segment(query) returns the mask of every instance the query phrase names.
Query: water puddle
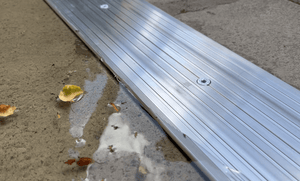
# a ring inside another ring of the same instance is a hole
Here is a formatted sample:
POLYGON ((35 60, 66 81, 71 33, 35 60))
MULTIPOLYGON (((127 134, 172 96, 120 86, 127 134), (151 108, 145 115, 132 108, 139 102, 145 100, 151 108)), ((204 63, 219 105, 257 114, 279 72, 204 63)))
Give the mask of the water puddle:
POLYGON ((85 91, 84 96, 72 103, 67 103, 60 101, 59 103, 64 105, 66 107, 70 107, 69 118, 70 126, 69 131, 70 135, 74 138, 74 146, 69 148, 68 152, 69 158, 66 164, 73 165, 68 167, 63 173, 66 174, 73 174, 73 179, 78 178, 84 179, 82 177, 82 175, 85 179, 84 171, 88 168, 88 163, 81 165, 78 163, 85 158, 90 159, 95 151, 96 151, 99 144, 99 139, 108 122, 108 118, 114 111, 113 107, 108 107, 107 104, 115 100, 118 92, 119 88, 112 76, 108 73, 106 69, 102 69, 101 74, 96 74, 88 68, 85 69, 88 75, 88 80, 85 80, 85 84, 81 89, 85 91), (74 164, 72 163, 77 162, 74 164))
MULTIPOLYGON (((113 113, 108 119, 108 123, 100 138, 98 147, 93 156, 95 162, 87 167, 87 176, 85 181, 111 180, 112 181, 131 181, 136 180, 143 181, 186 180, 203 180, 203 176, 195 165, 191 164, 189 158, 175 146, 155 120, 152 119, 148 114, 144 112, 140 105, 124 87, 120 84, 120 90, 117 98, 113 104, 122 110, 117 113, 113 113)), ((109 103, 107 106, 112 107, 109 103)))
POLYGON ((156 143, 156 146, 157 150, 162 152, 164 156, 164 160, 165 159, 171 162, 181 161, 191 163, 191 159, 182 151, 180 147, 178 147, 174 141, 168 136, 161 139, 161 140, 156 143))
MULTIPOLYGON (((142 134, 136 134, 132 132, 124 116, 122 116, 122 113, 113 113, 109 118, 109 122, 107 127, 103 133, 100 140, 100 145, 97 151, 95 152, 93 157, 97 163, 103 163, 115 160, 124 159, 124 157, 133 157, 136 161, 136 165, 135 172, 130 175, 127 175, 127 180, 135 179, 132 177, 143 177, 148 180, 160 180, 160 174, 163 170, 163 167, 156 164, 155 167, 150 158, 146 157, 144 154, 144 150, 150 143, 146 140, 142 134)), ((97 179, 111 178, 110 179, 115 177, 124 178, 124 175, 118 173, 113 171, 108 172, 102 172, 100 176, 98 171, 97 175, 101 177, 97 179)), ((123 163, 124 166, 127 165, 123 163)))
POLYGON ((100 145, 97 151, 98 152, 104 151, 104 154, 108 150, 109 146, 113 147, 113 149, 115 153, 123 151, 130 152, 135 152, 142 155, 143 149, 146 145, 149 145, 149 142, 145 139, 143 135, 139 135, 135 137, 135 135, 131 133, 129 126, 122 120, 121 113, 113 113, 109 118, 109 122, 107 127, 103 133, 100 140, 100 145))
MULTIPOLYGON (((189 159, 166 134, 155 120, 144 111, 138 101, 126 90, 122 84, 118 85, 113 83, 115 81, 104 70, 101 74, 95 75, 92 81, 86 79, 83 89, 86 93, 79 101, 71 104, 71 109, 69 115, 70 127, 69 131, 75 142, 75 148, 68 149, 69 157, 73 159, 92 158, 93 162, 83 167, 79 165, 77 169, 81 176, 84 170, 86 170, 86 178, 80 180, 91 181, 114 180, 128 181, 137 180, 141 181, 188 180, 203 180, 196 167, 191 164, 189 159), (120 87, 119 91, 115 87, 120 87)), ((93 76, 91 71, 87 69, 89 77, 93 76)))
POLYGON ((69 120, 71 124, 71 127, 69 131, 71 135, 75 138, 81 138, 83 135, 83 130, 85 126, 88 122, 92 114, 96 109, 98 100, 101 98, 103 90, 104 89, 107 82, 107 78, 106 74, 98 74, 95 80, 91 82, 92 81, 86 80, 85 83, 84 90, 87 92, 82 99, 74 104, 71 105, 71 111, 69 115, 69 120))

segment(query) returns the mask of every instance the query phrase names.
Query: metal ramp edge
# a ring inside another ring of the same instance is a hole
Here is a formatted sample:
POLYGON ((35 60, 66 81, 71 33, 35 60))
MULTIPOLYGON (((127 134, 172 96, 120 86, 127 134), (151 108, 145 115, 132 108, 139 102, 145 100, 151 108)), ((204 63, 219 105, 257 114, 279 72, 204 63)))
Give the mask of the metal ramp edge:
POLYGON ((103 62, 126 86, 170 135, 195 161, 198 166, 213 180, 300 180, 300 92, 296 89, 236 54, 174 18, 144 0, 45 0, 53 9, 103 62))

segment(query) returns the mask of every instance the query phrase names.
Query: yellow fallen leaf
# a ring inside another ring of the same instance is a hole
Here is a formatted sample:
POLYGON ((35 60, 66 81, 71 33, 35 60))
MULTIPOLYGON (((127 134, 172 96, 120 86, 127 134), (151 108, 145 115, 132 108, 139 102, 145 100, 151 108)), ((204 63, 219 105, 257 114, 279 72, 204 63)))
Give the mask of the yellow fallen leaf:
POLYGON ((8 105, 1 104, 0 107, 0 116, 2 117, 6 117, 13 114, 14 112, 15 109, 16 111, 16 107, 14 106, 10 107, 12 106, 8 105))
POLYGON ((139 166, 139 172, 141 172, 143 174, 147 174, 147 172, 145 168, 141 166, 139 166))
POLYGON ((76 97, 82 94, 83 94, 84 91, 78 86, 74 85, 65 85, 63 89, 60 93, 59 95, 59 99, 65 102, 71 102, 69 101, 73 102, 72 100, 76 97))
POLYGON ((58 118, 62 117, 57 113, 58 118))

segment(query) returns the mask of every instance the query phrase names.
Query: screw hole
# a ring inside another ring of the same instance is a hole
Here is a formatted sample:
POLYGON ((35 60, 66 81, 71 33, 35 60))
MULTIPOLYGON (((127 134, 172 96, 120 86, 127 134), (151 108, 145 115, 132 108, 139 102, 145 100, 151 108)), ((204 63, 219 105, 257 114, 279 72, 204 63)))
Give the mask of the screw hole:
POLYGON ((204 78, 201 78, 197 80, 197 83, 203 86, 207 86, 212 82, 208 79, 204 78))
POLYGON ((103 4, 99 7, 102 9, 108 9, 108 5, 107 4, 103 4))

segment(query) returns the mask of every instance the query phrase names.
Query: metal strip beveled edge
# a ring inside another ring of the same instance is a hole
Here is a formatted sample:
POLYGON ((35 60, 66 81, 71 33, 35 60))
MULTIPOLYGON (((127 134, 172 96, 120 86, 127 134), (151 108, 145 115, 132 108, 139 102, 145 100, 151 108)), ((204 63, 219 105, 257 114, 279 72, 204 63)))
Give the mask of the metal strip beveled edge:
MULTIPOLYGON (((156 107, 153 105, 146 105, 145 102, 136 93, 122 77, 119 77, 120 82, 125 85, 125 86, 131 93, 143 106, 154 119, 160 123, 163 128, 176 142, 192 159, 199 168, 207 175, 209 179, 214 180, 218 180, 223 181, 230 180, 229 175, 225 175, 223 171, 221 171, 219 167, 214 163, 212 161, 192 140, 187 137, 184 137, 182 133, 174 128, 174 127, 164 120, 167 119, 163 113, 159 110, 154 111, 156 107)), ((98 53, 96 49, 85 40, 85 35, 79 31, 79 29, 71 22, 66 18, 63 15, 53 1, 54 0, 44 0, 54 11, 73 31, 77 35, 95 54, 105 65, 114 75, 118 75, 118 70, 115 70, 109 62, 110 60, 105 54, 104 52, 98 53)), ((150 102, 152 101, 147 101, 150 102)))

